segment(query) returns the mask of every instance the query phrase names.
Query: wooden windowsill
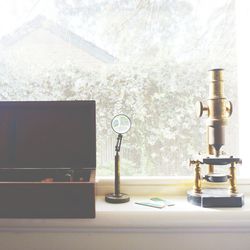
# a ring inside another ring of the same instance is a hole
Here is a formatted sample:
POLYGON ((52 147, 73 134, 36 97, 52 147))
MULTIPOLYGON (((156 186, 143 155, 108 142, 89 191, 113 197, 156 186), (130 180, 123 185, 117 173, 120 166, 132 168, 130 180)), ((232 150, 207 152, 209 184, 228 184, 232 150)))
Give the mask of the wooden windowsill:
POLYGON ((250 198, 245 197, 245 206, 241 208, 202 208, 189 204, 184 196, 178 197, 167 197, 177 205, 160 209, 138 205, 133 202, 138 201, 143 201, 149 197, 143 196, 132 196, 130 203, 120 204, 109 204, 105 202, 103 196, 98 196, 96 200, 96 209, 97 211, 95 219, 0 219, 0 232, 81 232, 85 233, 92 232, 116 233, 123 232, 174 232, 223 232, 250 232, 250 207, 249 202, 250 198))

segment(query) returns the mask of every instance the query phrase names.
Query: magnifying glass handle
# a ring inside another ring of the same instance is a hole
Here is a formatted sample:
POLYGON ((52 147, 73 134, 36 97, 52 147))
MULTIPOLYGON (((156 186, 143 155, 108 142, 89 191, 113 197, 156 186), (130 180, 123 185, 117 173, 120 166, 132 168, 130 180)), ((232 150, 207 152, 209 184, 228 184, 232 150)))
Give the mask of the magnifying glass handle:
POLYGON ((129 201, 130 199, 130 198, 127 194, 121 193, 120 192, 120 158, 119 153, 121 145, 122 139, 122 134, 118 134, 116 147, 115 148, 116 152, 115 159, 115 191, 114 193, 110 193, 105 195, 105 201, 111 203, 124 203, 129 201))
POLYGON ((122 138, 122 134, 118 134, 116 147, 115 148, 116 152, 119 152, 121 147, 122 138))
POLYGON ((115 156, 115 195, 118 196, 119 196, 120 192, 120 157, 118 151, 115 156))

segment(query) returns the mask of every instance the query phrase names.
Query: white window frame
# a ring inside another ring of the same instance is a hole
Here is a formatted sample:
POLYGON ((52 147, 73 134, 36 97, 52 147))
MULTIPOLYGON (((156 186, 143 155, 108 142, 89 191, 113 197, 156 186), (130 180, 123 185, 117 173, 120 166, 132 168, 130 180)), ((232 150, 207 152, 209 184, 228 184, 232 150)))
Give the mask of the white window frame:
MULTIPOLYGON (((250 71, 249 67, 250 65, 249 61, 250 55, 250 34, 249 30, 250 18, 250 1, 246 0, 242 0, 240 1, 235 1, 236 6, 237 50, 238 62, 237 60, 238 70, 237 68, 238 76, 238 103, 239 109, 235 111, 239 113, 239 154, 243 161, 242 166, 239 166, 241 174, 237 178, 237 182, 239 190, 245 193, 249 193, 250 177, 250 153, 248 149, 250 146, 250 118, 248 118, 248 113, 250 116, 250 71)), ((194 183, 193 176, 160 176, 125 177, 127 176, 121 178, 121 191, 136 195, 154 194, 171 195, 184 195, 188 189, 191 189, 194 183)), ((107 177, 97 176, 97 194, 102 195, 113 190, 114 182, 114 177, 107 177)))
POLYGON ((250 141, 250 120, 248 116, 250 112, 248 108, 250 104, 249 102, 250 92, 249 62, 250 54, 250 34, 249 30, 250 16, 250 2, 246 0, 242 0, 240 1, 236 1, 236 9, 237 25, 236 23, 237 31, 237 49, 238 63, 237 61, 238 69, 238 92, 239 114, 239 147, 240 155, 243 160, 243 165, 241 170, 242 176, 250 176, 250 164, 249 151, 248 149, 250 141))

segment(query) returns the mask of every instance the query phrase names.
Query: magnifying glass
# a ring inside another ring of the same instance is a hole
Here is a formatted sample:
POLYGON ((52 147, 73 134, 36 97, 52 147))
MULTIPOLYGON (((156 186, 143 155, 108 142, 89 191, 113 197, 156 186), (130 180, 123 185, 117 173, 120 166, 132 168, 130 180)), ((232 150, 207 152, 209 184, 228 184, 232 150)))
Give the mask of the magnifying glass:
POLYGON ((123 114, 119 114, 114 117, 111 122, 111 126, 114 131, 115 132, 119 134, 124 134, 128 132, 130 130, 131 126, 131 121, 129 117, 127 115, 123 114))
POLYGON ((112 119, 111 124, 112 129, 118 134, 117 141, 115 148, 116 153, 115 158, 115 192, 113 193, 106 194, 105 199, 106 202, 113 203, 124 203, 129 201, 130 197, 126 194, 120 192, 120 158, 119 153, 121 146, 123 135, 129 131, 131 127, 131 121, 128 116, 127 116, 123 114, 119 114, 112 119))

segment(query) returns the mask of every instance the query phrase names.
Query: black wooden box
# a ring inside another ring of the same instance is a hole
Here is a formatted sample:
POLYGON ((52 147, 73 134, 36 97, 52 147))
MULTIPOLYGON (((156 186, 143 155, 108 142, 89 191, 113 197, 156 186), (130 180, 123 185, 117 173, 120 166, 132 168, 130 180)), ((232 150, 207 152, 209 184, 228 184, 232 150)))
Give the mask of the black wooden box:
POLYGON ((95 180, 96 158, 96 132, 95 101, 41 101, 37 102, 0 102, 0 218, 95 218, 95 180))

